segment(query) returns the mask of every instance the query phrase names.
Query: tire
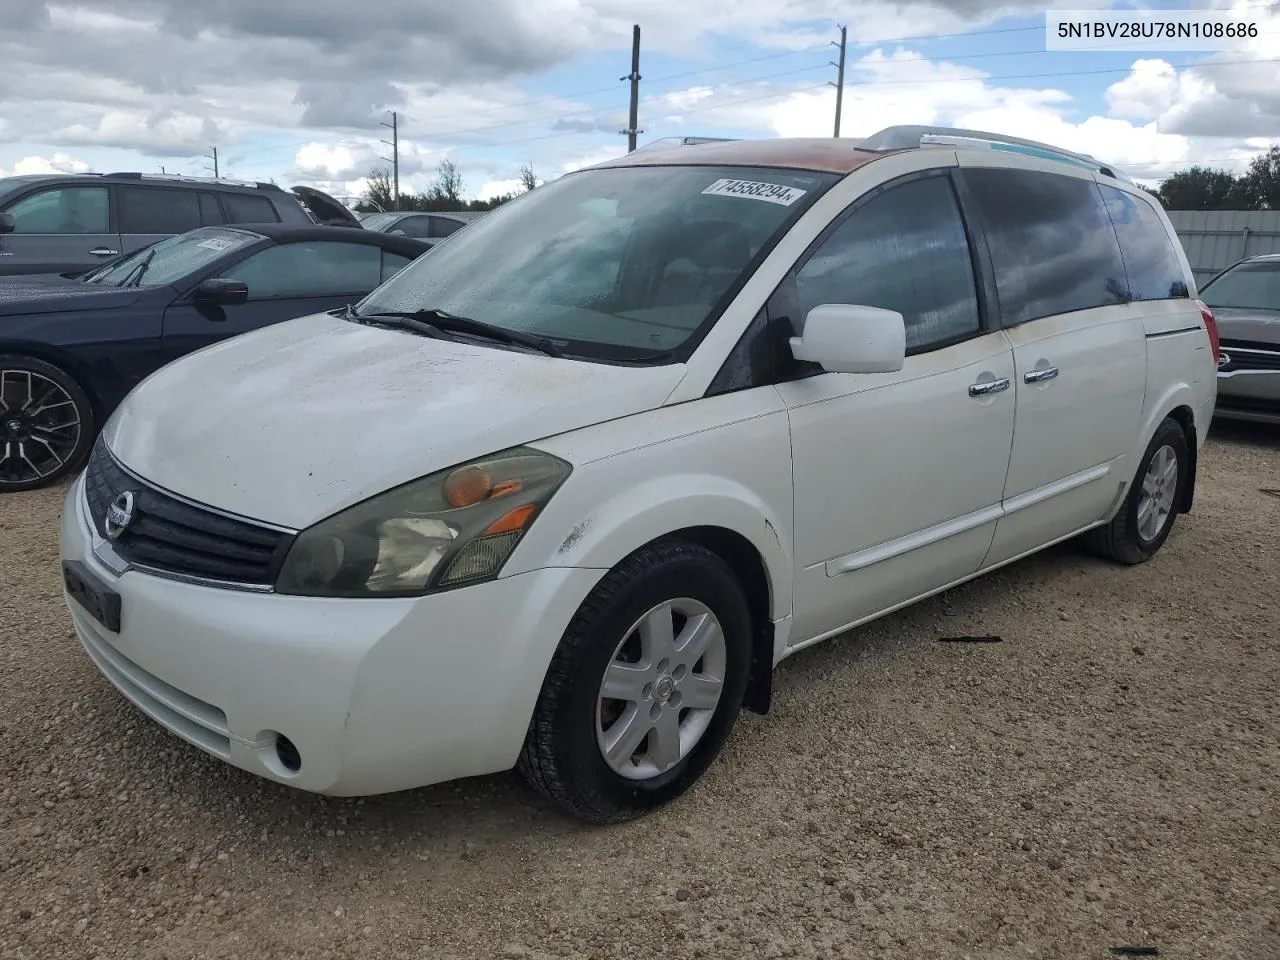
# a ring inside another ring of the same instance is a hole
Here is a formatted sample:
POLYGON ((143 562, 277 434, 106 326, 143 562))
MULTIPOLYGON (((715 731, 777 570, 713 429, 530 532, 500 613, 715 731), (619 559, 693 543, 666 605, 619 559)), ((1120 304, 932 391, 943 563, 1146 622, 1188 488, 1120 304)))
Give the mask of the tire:
POLYGON ((675 799, 689 789, 718 756, 739 712, 748 682, 752 649, 752 620, 744 592, 728 564, 715 553, 688 541, 670 540, 640 549, 608 573, 583 603, 567 629, 549 667, 516 768, 529 784, 567 813, 590 823, 614 823, 629 820, 675 799), (660 634, 637 623, 648 614, 659 624, 670 604, 674 644, 664 648, 660 634), (603 698, 606 670, 620 681, 617 690, 632 693, 633 700, 603 698), (707 643, 703 655, 680 649, 682 637, 699 636, 707 643), (714 706, 693 709, 688 703, 708 703, 717 673, 722 683, 714 706), (605 743, 620 741, 612 762, 605 757, 605 743), (657 729, 631 746, 635 730, 657 729), (723 643, 714 636, 717 623, 723 643))
POLYGON ((94 409, 89 397, 75 379, 57 366, 35 357, 15 354, 0 354, 0 494, 35 489, 56 483, 79 469, 87 458, 97 433, 94 409))
POLYGON ((1110 522, 1087 533, 1084 538, 1087 548, 1100 556, 1129 565, 1146 562, 1163 546, 1174 526, 1188 476, 1191 461, 1189 444, 1182 426, 1172 419, 1166 419, 1160 424, 1143 457, 1121 508, 1110 522), (1144 527, 1146 504, 1153 499, 1147 495, 1152 489, 1157 491, 1156 501, 1166 509, 1156 528, 1144 527), (1170 451, 1175 459, 1170 468, 1167 460, 1170 451))

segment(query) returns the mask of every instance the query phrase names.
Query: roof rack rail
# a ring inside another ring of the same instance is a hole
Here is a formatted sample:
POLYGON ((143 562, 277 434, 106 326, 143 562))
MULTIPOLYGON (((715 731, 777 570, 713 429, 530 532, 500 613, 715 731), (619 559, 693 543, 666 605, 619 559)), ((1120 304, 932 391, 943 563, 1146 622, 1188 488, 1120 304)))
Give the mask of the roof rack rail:
POLYGON ((122 178, 203 183, 247 187, 272 190, 282 190, 277 184, 255 181, 240 180, 220 177, 206 177, 191 175, 156 173, 147 173, 135 171, 123 171, 100 175, 122 178))
POLYGON ((997 150, 1071 163, 1132 184, 1132 179, 1122 171, 1091 156, 1040 142, 991 132, 936 126, 912 125, 900 125, 884 128, 861 142, 858 149, 873 151, 911 149, 929 146, 950 146, 997 150))

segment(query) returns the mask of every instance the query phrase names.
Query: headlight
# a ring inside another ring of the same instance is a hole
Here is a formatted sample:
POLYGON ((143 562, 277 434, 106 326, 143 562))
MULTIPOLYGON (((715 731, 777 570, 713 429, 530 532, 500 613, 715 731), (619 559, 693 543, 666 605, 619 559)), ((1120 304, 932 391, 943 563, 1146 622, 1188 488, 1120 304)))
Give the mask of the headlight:
POLYGON ((347 509, 299 533, 283 562, 275 587, 278 593, 304 596, 349 597, 411 596, 494 578, 540 510, 568 476, 572 467, 556 457, 526 448, 516 448, 407 483, 347 509))

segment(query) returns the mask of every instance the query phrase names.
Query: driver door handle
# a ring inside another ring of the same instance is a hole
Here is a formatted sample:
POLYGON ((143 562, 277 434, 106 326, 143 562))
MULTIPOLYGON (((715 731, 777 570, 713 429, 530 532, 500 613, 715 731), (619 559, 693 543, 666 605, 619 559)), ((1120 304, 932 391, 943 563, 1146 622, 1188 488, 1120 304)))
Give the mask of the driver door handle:
POLYGON ((98 247, 87 251, 90 255, 106 257, 105 256, 118 256, 120 251, 103 247, 98 247))
POLYGON ((1057 367, 1047 367, 1028 371, 1024 376, 1024 382, 1029 384, 1043 382, 1051 380, 1055 378, 1059 375, 1059 371, 1057 367))
POLYGON ((1008 389, 1010 386, 1010 381, 1007 377, 973 384, 969 386, 968 391, 970 397, 978 397, 998 393, 1008 389))

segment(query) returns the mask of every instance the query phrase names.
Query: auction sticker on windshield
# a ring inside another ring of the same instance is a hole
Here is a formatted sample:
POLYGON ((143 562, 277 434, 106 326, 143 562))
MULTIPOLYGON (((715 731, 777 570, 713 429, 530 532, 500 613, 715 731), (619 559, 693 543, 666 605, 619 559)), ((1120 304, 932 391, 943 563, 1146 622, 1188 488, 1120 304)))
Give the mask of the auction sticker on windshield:
POLYGON ((703 195, 729 196, 749 198, 789 206, 805 195, 807 191, 800 189, 771 183, 729 179, 719 179, 702 191, 703 195))
POLYGON ((226 239, 212 238, 198 243, 197 246, 215 251, 223 251, 236 245, 236 241, 226 239))

